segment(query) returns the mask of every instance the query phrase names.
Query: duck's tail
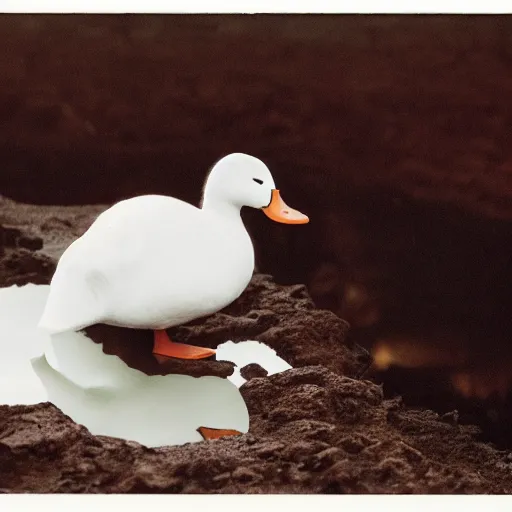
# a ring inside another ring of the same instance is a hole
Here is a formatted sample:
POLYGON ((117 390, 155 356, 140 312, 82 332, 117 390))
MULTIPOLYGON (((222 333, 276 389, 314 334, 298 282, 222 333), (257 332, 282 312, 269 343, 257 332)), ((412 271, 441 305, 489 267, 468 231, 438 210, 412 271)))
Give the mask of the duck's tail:
POLYGON ((38 324, 38 328, 50 334, 56 334, 69 331, 77 331, 94 324, 101 323, 103 318, 102 309, 98 296, 91 287, 76 281, 71 283, 63 279, 62 280, 56 275, 50 287, 50 290, 45 308, 38 324))

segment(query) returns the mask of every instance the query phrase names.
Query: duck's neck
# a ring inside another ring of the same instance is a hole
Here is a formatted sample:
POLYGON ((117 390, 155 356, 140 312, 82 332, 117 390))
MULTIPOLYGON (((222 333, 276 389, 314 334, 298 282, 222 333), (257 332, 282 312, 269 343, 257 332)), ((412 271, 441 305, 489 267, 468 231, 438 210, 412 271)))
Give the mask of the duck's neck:
POLYGON ((214 198, 205 196, 202 201, 201 209, 206 212, 216 214, 221 216, 227 220, 234 222, 234 223, 243 225, 241 217, 241 207, 235 205, 231 203, 214 198))

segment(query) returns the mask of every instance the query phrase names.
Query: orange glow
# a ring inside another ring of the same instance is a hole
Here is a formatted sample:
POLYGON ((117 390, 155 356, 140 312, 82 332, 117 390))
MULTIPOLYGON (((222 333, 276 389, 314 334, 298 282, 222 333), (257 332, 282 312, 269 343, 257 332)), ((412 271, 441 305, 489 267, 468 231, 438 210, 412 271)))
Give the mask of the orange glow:
POLYGON ((465 361, 467 354, 461 347, 454 343, 426 342, 422 340, 402 338, 390 338, 380 340, 376 343, 373 349, 374 364, 377 369, 384 370, 392 366, 407 368, 444 367, 454 367, 461 366, 465 361))
POLYGON ((421 368, 444 368, 450 372, 449 377, 455 392, 467 398, 484 400, 494 395, 504 400, 512 386, 512 361, 508 360, 492 361, 478 361, 475 368, 470 362, 467 349, 454 340, 438 339, 429 341, 411 338, 395 338, 380 339, 373 347, 374 368, 383 371, 393 366, 410 369, 421 368))
POLYGON ((491 374, 480 370, 476 370, 452 373, 451 378, 451 382, 457 392, 467 398, 485 399, 494 394, 498 395, 502 399, 506 398, 507 394, 512 382, 512 376, 509 368, 494 368, 491 374))

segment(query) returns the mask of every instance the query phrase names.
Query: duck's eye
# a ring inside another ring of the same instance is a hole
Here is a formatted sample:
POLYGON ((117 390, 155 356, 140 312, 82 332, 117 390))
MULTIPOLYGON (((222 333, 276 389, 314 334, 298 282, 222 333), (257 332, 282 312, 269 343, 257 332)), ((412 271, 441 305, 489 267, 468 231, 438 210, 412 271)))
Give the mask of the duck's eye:
POLYGON ((263 180, 257 179, 258 178, 253 178, 253 181, 261 185, 263 184, 263 180))

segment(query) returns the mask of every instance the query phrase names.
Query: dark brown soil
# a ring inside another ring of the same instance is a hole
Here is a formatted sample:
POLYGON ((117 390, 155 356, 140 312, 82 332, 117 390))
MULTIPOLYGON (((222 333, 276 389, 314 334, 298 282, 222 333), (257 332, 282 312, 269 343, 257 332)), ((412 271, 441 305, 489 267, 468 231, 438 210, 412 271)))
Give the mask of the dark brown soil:
MULTIPOLYGON (((409 410, 400 399, 386 400, 381 387, 361 378, 369 363, 367 352, 346 340, 347 324, 329 311, 315 309, 303 286, 279 286, 269 276, 256 274, 249 288, 234 304, 208 319, 175 330, 175 338, 211 346, 221 341, 254 338, 267 343, 296 368, 274 376, 265 376, 256 368, 246 368, 243 372, 246 378, 256 375, 240 388, 251 416, 250 432, 245 435, 181 446, 149 449, 135 443, 91 434, 49 403, 27 406, 0 406, 0 488, 2 492, 119 493, 512 493, 512 455, 476 441, 477 428, 459 425, 456 413, 440 416, 428 410, 409 410)), ((11 240, 4 248, 5 258, 24 251, 52 265, 60 252, 86 217, 92 218, 95 213, 82 207, 80 217, 75 210, 22 206, 4 201, 3 217, 11 224, 17 217, 21 235, 39 236, 50 245, 35 253, 15 247, 11 240), (45 233, 40 227, 56 216, 61 220, 45 233), (59 244, 57 234, 65 224, 68 231, 59 244)), ((133 331, 128 342, 127 330, 98 327, 89 330, 95 341, 102 341, 106 352, 117 353, 127 362, 144 366, 150 356, 151 344, 145 333, 133 331)), ((205 371, 194 369, 197 374, 230 374, 232 365, 205 361, 205 371)), ((16 281, 18 269, 7 265, 1 278, 16 281)), ((46 269, 40 276, 41 281, 49 281, 46 269)), ((21 281, 27 275, 26 266, 22 266, 21 281)))
POLYGON ((246 435, 176 447, 149 449, 134 443, 92 435, 49 404, 30 406, 0 406, 0 487, 4 492, 173 493, 500 493, 512 491, 512 456, 473 441, 473 428, 458 425, 452 417, 444 419, 429 411, 409 411, 398 401, 383 401, 381 388, 367 381, 355 380, 334 374, 321 366, 295 369, 270 377, 252 379, 241 388, 252 418, 250 432, 246 435))
POLYGON ((241 376, 247 380, 251 380, 253 378, 262 377, 266 377, 268 374, 268 372, 258 364, 252 363, 240 369, 241 376))

